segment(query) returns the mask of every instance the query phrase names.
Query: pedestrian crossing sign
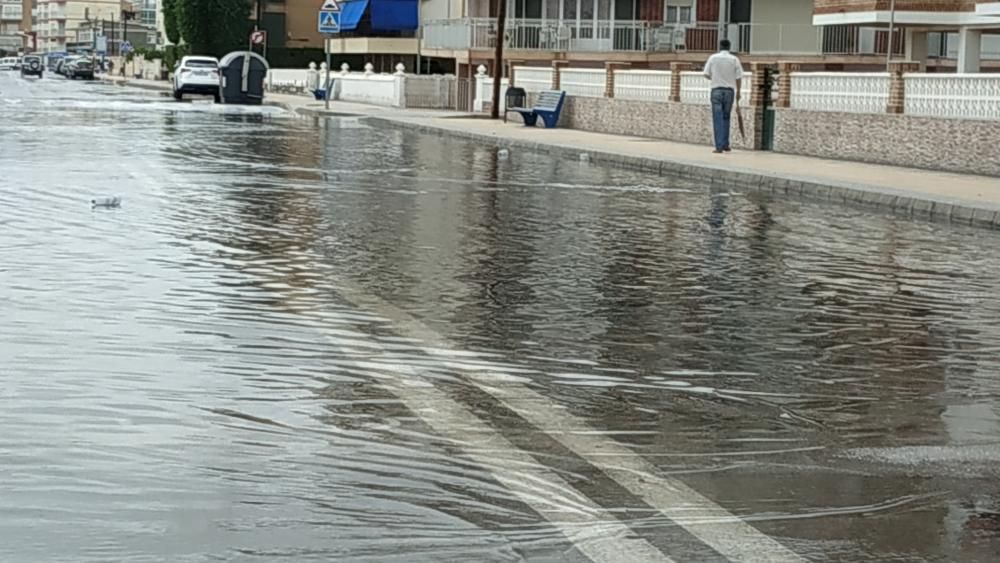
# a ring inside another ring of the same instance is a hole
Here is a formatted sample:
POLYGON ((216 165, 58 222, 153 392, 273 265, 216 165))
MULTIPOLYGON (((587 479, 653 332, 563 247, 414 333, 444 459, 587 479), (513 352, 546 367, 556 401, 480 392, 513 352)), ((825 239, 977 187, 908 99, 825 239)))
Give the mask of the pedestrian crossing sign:
POLYGON ((325 34, 336 33, 340 32, 340 16, 339 12, 327 11, 319 11, 319 20, 318 31, 325 34))

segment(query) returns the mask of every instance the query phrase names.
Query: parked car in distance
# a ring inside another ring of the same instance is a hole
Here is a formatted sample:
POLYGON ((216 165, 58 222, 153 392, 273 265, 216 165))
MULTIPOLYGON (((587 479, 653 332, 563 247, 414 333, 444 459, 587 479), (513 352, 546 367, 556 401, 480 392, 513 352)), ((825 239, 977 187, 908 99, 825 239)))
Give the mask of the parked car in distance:
POLYGON ((176 100, 182 100, 186 94, 204 95, 212 95, 217 103, 221 101, 219 62, 217 58, 202 56, 187 56, 182 59, 175 69, 173 80, 173 95, 176 100))
POLYGON ((94 80, 95 76, 94 66, 91 60, 87 59, 76 59, 64 65, 64 73, 66 77, 74 80, 78 79, 89 80, 94 80))
POLYGON ((22 77, 31 76, 36 76, 42 79, 44 72, 44 66, 42 58, 37 55, 27 55, 23 57, 20 72, 22 77))
POLYGON ((14 70, 15 66, 16 66, 18 61, 17 57, 5 57, 0 59, 0 70, 14 70))

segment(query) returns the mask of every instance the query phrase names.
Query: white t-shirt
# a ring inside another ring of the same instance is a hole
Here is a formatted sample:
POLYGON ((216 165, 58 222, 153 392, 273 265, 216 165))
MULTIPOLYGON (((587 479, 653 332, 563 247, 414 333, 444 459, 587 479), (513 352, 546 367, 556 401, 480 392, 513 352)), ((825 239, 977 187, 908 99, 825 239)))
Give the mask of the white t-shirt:
POLYGON ((711 80, 711 88, 727 88, 736 89, 737 81, 743 78, 743 68, 739 59, 734 55, 727 51, 720 51, 710 57, 706 63, 704 70, 704 75, 711 80))

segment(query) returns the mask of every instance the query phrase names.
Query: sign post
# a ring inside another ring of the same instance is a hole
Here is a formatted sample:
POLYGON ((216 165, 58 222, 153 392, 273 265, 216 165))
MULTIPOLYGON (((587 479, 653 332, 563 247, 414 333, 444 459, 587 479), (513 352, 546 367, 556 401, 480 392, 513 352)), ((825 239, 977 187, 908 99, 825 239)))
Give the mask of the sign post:
POLYGON ((325 109, 329 111, 329 107, 332 85, 330 84, 331 62, 331 43, 333 35, 340 32, 340 23, 341 9, 337 0, 326 0, 320 9, 318 16, 318 31, 324 35, 324 44, 326 60, 326 73, 324 86, 325 98, 325 109))
POLYGON ((256 30, 251 33, 250 42, 251 46, 250 50, 253 51, 253 45, 262 45, 262 55, 266 61, 267 57, 267 30, 256 30))

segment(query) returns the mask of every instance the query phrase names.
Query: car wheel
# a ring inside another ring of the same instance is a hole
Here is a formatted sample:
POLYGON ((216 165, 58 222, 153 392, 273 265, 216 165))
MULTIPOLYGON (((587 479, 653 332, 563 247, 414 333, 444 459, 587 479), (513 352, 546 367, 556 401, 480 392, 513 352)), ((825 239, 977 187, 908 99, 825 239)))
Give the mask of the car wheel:
POLYGON ((183 100, 183 93, 180 91, 176 90, 173 92, 173 96, 175 100, 179 101, 183 100))
POLYGON ((217 93, 215 93, 214 96, 214 101, 216 104, 220 104, 222 101, 221 94, 217 93))

